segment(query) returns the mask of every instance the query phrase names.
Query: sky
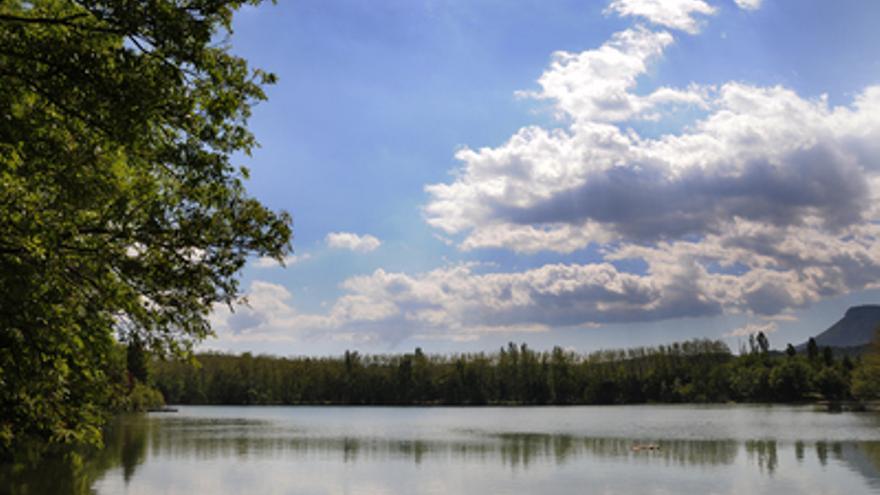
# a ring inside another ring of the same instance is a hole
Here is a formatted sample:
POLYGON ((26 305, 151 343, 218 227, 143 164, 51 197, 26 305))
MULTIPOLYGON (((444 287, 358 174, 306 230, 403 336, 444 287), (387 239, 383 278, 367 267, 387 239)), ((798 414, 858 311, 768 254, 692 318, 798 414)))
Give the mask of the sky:
POLYGON ((543 350, 557 345, 580 352, 704 338, 725 340, 735 351, 753 332, 764 331, 775 348, 799 343, 829 327, 851 305, 880 302, 880 29, 880 3, 872 0, 557 0, 296 0, 245 8, 237 14, 227 42, 232 52, 279 77, 248 123, 262 147, 235 160, 251 169, 250 193, 272 208, 289 211, 294 219, 294 251, 282 267, 275 260, 254 258, 242 272, 243 301, 232 309, 217 305, 210 319, 217 336, 202 344, 203 349, 283 355, 329 355, 352 349, 373 353, 491 351, 512 340, 543 350))

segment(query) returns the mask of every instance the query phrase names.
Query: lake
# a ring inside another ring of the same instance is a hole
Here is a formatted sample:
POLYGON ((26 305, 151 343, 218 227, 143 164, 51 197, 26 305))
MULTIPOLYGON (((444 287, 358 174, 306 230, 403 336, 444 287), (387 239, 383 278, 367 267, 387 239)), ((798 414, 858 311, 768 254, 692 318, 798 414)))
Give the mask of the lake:
POLYGON ((178 412, 120 417, 107 436, 107 447, 73 474, 50 464, 23 471, 0 470, 0 489, 13 494, 242 494, 547 494, 570 493, 625 494, 880 494, 880 415, 868 413, 822 413, 807 407, 761 406, 647 406, 541 407, 180 407, 178 412))

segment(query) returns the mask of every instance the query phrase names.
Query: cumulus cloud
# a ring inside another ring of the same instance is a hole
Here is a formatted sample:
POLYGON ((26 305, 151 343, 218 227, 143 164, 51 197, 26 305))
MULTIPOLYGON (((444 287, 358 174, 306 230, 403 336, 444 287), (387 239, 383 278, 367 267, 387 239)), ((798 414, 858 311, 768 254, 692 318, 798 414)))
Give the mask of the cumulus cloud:
POLYGON ((872 117, 880 106, 880 87, 868 88, 851 106, 830 108, 825 99, 808 100, 783 87, 763 88, 731 82, 718 89, 712 102, 714 112, 683 133, 648 140, 609 124, 572 125, 567 131, 550 131, 526 127, 501 147, 459 151, 457 156, 464 164, 456 182, 427 186, 432 199, 424 209, 429 223, 449 234, 468 232, 463 247, 502 247, 517 249, 523 236, 545 238, 544 248, 568 253, 573 248, 568 230, 576 228, 590 234, 580 236, 582 248, 592 239, 603 242, 613 239, 643 242, 723 231, 735 217, 780 226, 804 225, 807 218, 820 219, 820 228, 837 231, 869 221, 877 191, 878 161, 875 154, 880 140, 880 122, 872 117))
POLYGON ((699 282, 686 270, 673 274, 662 283, 650 277, 621 272, 609 263, 589 264, 553 264, 522 272, 476 273, 474 264, 457 264, 414 275, 379 269, 368 275, 352 277, 342 283, 342 294, 324 314, 303 314, 294 309, 290 292, 282 286, 262 281, 253 281, 247 293, 247 303, 231 311, 225 307, 216 308, 213 317, 214 329, 238 341, 253 338, 285 339, 306 338, 317 333, 343 340, 358 338, 373 341, 395 342, 411 336, 428 339, 470 340, 486 333, 539 332, 555 327, 592 326, 602 323, 640 321, 677 316, 701 316, 719 314, 721 307, 716 300, 699 300, 699 282))
POLYGON ((735 0, 735 3, 741 8, 745 10, 756 10, 760 8, 763 0, 735 0))
MULTIPOLYGON (((787 319, 786 309, 803 306, 858 285, 875 286, 880 278, 880 251, 863 238, 847 241, 820 234, 804 238, 776 227, 740 221, 737 236, 711 236, 699 241, 680 240, 648 246, 629 244, 608 252, 605 262, 550 264, 521 272, 499 271, 481 272, 475 264, 455 264, 415 275, 379 269, 370 274, 352 277, 341 283, 342 295, 321 314, 300 313, 294 307, 291 293, 283 286, 261 281, 252 282, 247 294, 247 304, 231 312, 225 307, 218 307, 213 316, 214 328, 231 341, 265 341, 321 338, 364 343, 395 343, 409 337, 466 341, 491 333, 538 332, 561 327, 588 328, 603 324, 660 320, 670 318, 715 316, 726 312, 762 315, 775 330, 775 319, 787 319), (642 274, 622 272, 612 262, 627 259, 642 259, 649 268, 642 274)), ((880 239, 880 228, 863 235, 880 239)))
MULTIPOLYGON (((323 334, 342 341, 395 342, 408 337, 465 341, 493 332, 537 332, 559 327, 590 327, 603 324, 731 314, 753 315, 766 322, 732 330, 731 337, 776 330, 775 320, 789 318, 792 310, 831 296, 880 286, 880 105, 880 85, 863 89, 848 105, 831 106, 825 97, 808 98, 782 86, 763 87, 740 82, 638 91, 640 79, 675 40, 671 33, 638 27, 619 32, 600 47, 579 53, 558 52, 538 82, 539 90, 521 94, 551 103, 562 120, 561 128, 524 127, 500 146, 460 150, 455 156, 462 164, 448 183, 428 185, 424 217, 445 242, 454 242, 463 251, 497 247, 523 253, 573 253, 592 246, 601 258, 592 263, 554 263, 519 272, 460 263, 413 275, 380 270, 343 281, 342 294, 323 314, 303 314, 294 309, 289 291, 262 281, 251 286, 250 306, 235 313, 217 312, 218 325, 237 338, 323 334), (661 124, 682 105, 697 109, 700 116, 681 130, 658 136, 643 136, 631 124, 648 118, 661 124), (618 266, 643 266, 628 272, 618 266)), ((711 15, 715 9, 700 1, 613 1, 608 10, 624 15, 642 16, 657 24, 689 32, 697 30, 696 15, 711 15)), ((328 246, 366 252, 382 243, 373 236, 340 232, 327 235, 328 246)), ((744 8, 761 3, 739 1, 744 8)))
POLYGON ((662 54, 664 49, 674 41, 672 35, 664 31, 656 32, 640 26, 614 34, 612 38, 598 49, 575 53, 561 51, 554 53, 550 68, 537 80, 541 90, 533 92, 520 92, 519 95, 554 102, 560 117, 573 119, 582 123, 623 121, 631 118, 656 119, 660 116, 656 111, 661 108, 678 105, 691 105, 704 106, 705 90, 696 86, 683 89, 661 87, 646 95, 638 95, 631 91, 636 85, 638 76, 646 72, 650 63, 662 54))
POLYGON ((465 264, 446 267, 415 276, 378 270, 368 276, 352 278, 343 287, 370 306, 392 303, 398 315, 420 327, 466 332, 481 331, 541 330, 549 327, 589 325, 599 323, 650 320, 677 313, 698 316, 716 314, 720 309, 717 303, 709 300, 694 304, 691 292, 700 292, 685 271, 668 279, 666 287, 648 277, 621 272, 609 263, 588 264, 552 264, 521 272, 501 272, 475 273, 472 265, 465 264))
MULTIPOLYGON (((616 13, 621 16, 633 16, 643 18, 652 23, 694 34, 700 30, 700 23, 695 15, 711 15, 715 13, 716 9, 702 0, 613 0, 606 10, 606 13, 616 13)), ((760 0, 736 0, 739 5, 760 3, 760 0)))
POLYGON ((346 249, 359 252, 370 252, 376 249, 381 245, 381 241, 377 238, 368 234, 362 235, 346 232, 335 232, 327 235, 325 239, 328 246, 332 248, 346 249))
POLYGON ((766 322, 764 323, 750 323, 735 329, 724 335, 730 337, 748 337, 748 336, 760 333, 769 334, 777 331, 778 325, 774 322, 766 322))
MULTIPOLYGON (((662 292, 680 288, 676 281, 689 280, 688 290, 677 290, 682 302, 675 311, 655 312, 652 306, 636 309, 648 318, 689 315, 696 306, 726 312, 775 316, 833 295, 879 286, 880 260, 880 86, 866 87, 848 105, 830 106, 826 97, 806 98, 783 86, 764 87, 735 82, 712 86, 693 85, 685 89, 663 88, 640 94, 635 91, 639 79, 674 40, 670 34, 635 27, 617 34, 603 46, 577 54, 558 54, 539 81, 542 90, 527 95, 552 102, 567 123, 562 129, 522 128, 500 147, 460 150, 455 157, 462 163, 451 182, 427 186, 426 222, 449 236, 462 236, 459 249, 503 248, 525 253, 548 251, 570 253, 594 245, 608 261, 635 259, 647 264, 644 281, 662 292), (696 105, 703 115, 679 132, 646 138, 628 126, 634 119, 665 118, 673 109, 667 103, 696 105)), ((653 3, 612 2, 612 9, 628 14, 653 3)))
POLYGON ((315 323, 308 318, 298 314, 291 305, 292 294, 284 287, 280 285, 258 280, 251 283, 243 300, 231 308, 225 305, 216 305, 211 316, 212 327, 223 340, 244 342, 251 341, 293 341, 297 330, 315 323))

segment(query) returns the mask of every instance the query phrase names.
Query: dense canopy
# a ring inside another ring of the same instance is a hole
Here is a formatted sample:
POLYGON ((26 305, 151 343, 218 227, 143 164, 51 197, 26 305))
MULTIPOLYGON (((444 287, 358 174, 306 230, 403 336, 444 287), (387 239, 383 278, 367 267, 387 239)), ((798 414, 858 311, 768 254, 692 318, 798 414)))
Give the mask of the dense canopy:
MULTIPOLYGON (((429 355, 416 348, 414 353, 391 355, 364 355, 350 351, 339 357, 310 357, 288 358, 210 353, 199 355, 200 369, 173 362, 156 363, 154 381, 169 402, 177 404, 264 404, 445 405, 525 404, 529 405, 674 403, 679 402, 789 402, 849 399, 850 384, 857 384, 868 368, 847 356, 838 359, 829 347, 814 355, 770 351, 767 336, 760 334, 735 356, 722 341, 695 340, 661 346, 600 351, 586 355, 556 347, 549 351, 538 351, 511 343, 494 353, 429 355)), ((858 398, 873 397, 855 389, 858 398)), ((877 378, 864 378, 867 383, 877 378)))
POLYGON ((28 438, 55 444, 99 440, 98 427, 115 397, 113 385, 124 386, 124 358, 116 341, 134 342, 160 353, 184 353, 211 332, 207 317, 214 304, 230 303, 240 295, 236 276, 250 254, 281 257, 289 250, 290 218, 286 213, 272 212, 248 195, 242 185, 248 170, 233 163, 257 144, 245 125, 252 104, 265 98, 260 85, 273 82, 273 75, 249 69, 245 61, 230 54, 222 41, 229 30, 232 13, 245 2, 225 0, 11 0, 0 3, 0 226, 0 452, 28 438))

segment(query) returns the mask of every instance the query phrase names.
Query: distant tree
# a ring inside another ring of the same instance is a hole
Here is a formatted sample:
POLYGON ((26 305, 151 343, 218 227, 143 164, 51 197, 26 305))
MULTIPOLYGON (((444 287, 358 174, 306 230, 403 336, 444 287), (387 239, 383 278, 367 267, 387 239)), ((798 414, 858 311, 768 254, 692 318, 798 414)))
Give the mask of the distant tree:
POLYGON ((758 332, 756 339, 758 349, 760 353, 765 354, 769 352, 770 347, 769 340, 763 332, 758 332))
POLYGON ((791 401, 795 401, 802 400, 810 390, 810 384, 811 368, 801 360, 794 359, 790 360, 786 359, 772 369, 769 375, 769 384, 773 394, 774 400, 791 401))
POLYGON ((813 362, 817 361, 819 356, 819 349, 815 339, 811 337, 808 342, 807 347, 807 356, 810 361, 813 362))
POLYGON ((769 383, 769 370, 756 359, 752 359, 755 355, 749 355, 736 361, 729 371, 730 375, 730 384, 732 395, 735 400, 753 402, 769 400, 771 397, 769 383))
POLYGON ((880 398, 880 327, 876 331, 868 353, 863 357, 861 365, 854 369, 852 380, 852 395, 860 399, 876 399, 880 398))
POLYGON ((433 390, 430 364, 427 357, 420 347, 416 347, 413 356, 413 368, 412 373, 414 390, 413 395, 414 400, 421 402, 430 401, 433 390))
MULTIPOLYGON (((412 354, 363 356, 350 351, 337 358, 281 358, 203 354, 198 356, 203 368, 195 371, 172 361, 157 363, 154 373, 157 386, 174 402, 222 404, 260 403, 415 404, 428 403, 461 404, 619 404, 654 402, 717 402, 721 401, 764 402, 815 400, 819 393, 830 400, 849 397, 851 374, 843 362, 828 366, 810 362, 803 356, 780 356, 758 352, 733 356, 725 343, 697 340, 662 346, 600 351, 584 356, 556 347, 546 353, 511 343, 494 354, 425 355, 419 348, 412 354)), ((861 370, 861 364, 853 364, 855 370, 861 370)))
POLYGON ((409 354, 405 354, 400 360, 397 371, 397 390, 395 402, 408 403, 412 400, 413 388, 413 357, 409 354))
POLYGON ((786 350, 785 352, 788 357, 794 357, 798 354, 794 346, 790 343, 786 345, 786 350))
POLYGON ((841 361, 841 365, 844 371, 847 373, 851 372, 854 368, 855 366, 852 360, 849 355, 844 355, 843 359, 841 361))
POLYGON ((821 371, 816 374, 814 381, 817 389, 826 399, 832 399, 832 400, 845 398, 849 394, 848 383, 845 376, 837 369, 833 367, 823 367, 821 371))
POLYGON ((207 315, 215 304, 230 304, 240 296, 237 274, 251 255, 283 257, 289 249, 289 215, 271 212, 244 191, 247 170, 232 163, 233 157, 249 153, 256 143, 246 126, 252 104, 265 98, 261 86, 275 77, 253 69, 219 42, 231 27, 232 13, 245 1, 3 0, 0 7, 0 288, 0 456, 10 456, 16 444, 30 439, 41 445, 100 443, 100 427, 115 397, 107 370, 118 334, 125 342, 135 335, 151 352, 184 354, 211 332, 207 315))
POLYGON ((130 376, 136 380, 143 384, 147 384, 149 380, 149 356, 140 339, 134 336, 127 346, 126 359, 127 369, 130 376))
POLYGON ((830 346, 826 346, 822 348, 822 359, 824 366, 829 367, 834 366, 834 357, 833 350, 830 346))

